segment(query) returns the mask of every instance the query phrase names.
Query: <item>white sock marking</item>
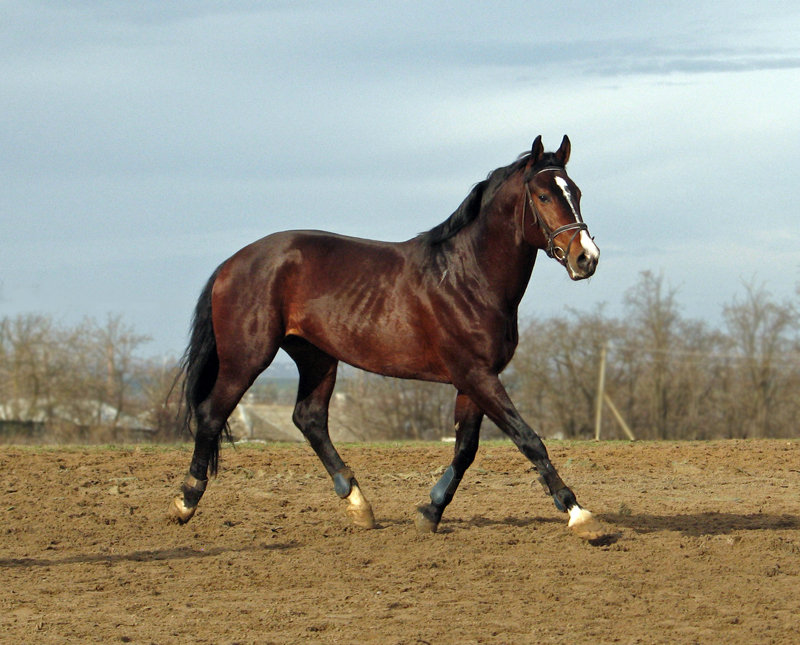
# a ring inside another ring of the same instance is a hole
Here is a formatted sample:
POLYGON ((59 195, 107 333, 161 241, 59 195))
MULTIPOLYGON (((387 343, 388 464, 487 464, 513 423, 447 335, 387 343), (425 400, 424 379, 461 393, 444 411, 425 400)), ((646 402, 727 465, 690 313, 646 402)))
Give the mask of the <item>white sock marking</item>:
POLYGON ((569 518, 568 527, 572 527, 576 525, 583 524, 591 519, 592 515, 588 510, 576 505, 568 509, 569 518))

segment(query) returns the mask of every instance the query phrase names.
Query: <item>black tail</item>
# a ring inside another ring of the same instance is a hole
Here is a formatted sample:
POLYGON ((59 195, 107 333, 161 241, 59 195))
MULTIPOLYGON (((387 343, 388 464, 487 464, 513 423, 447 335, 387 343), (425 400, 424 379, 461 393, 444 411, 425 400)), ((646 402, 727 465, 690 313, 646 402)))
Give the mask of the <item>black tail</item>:
MULTIPOLYGON (((199 298, 193 317, 189 344, 181 361, 181 367, 184 377, 182 392, 185 403, 183 423, 185 429, 192 435, 192 421, 197 419, 199 406, 209 396, 218 376, 219 362, 215 335, 213 329, 211 299, 212 289, 218 273, 219 267, 209 279, 199 298)), ((220 438, 220 433, 214 437, 214 442, 209 461, 209 468, 212 475, 217 473, 220 438)), ((225 436, 230 439, 228 423, 224 425, 225 436)))

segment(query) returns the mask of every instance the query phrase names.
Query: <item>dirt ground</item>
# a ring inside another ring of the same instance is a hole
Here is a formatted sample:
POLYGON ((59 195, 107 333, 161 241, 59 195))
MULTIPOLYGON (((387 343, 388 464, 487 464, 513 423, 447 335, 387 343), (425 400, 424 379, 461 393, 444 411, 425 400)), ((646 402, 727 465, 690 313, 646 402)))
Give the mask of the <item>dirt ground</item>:
POLYGON ((595 547, 573 536, 513 445, 496 441, 484 444, 435 536, 417 536, 412 516, 451 457, 452 445, 422 444, 340 447, 375 510, 380 528, 370 531, 351 529, 329 480, 307 446, 224 446, 220 476, 211 482, 194 520, 182 527, 166 521, 166 510, 190 462, 189 448, 82 448, 36 449, 0 446, 0 640, 4 643, 328 643, 433 644, 460 643, 800 643, 800 443, 775 440, 698 443, 549 443, 552 459, 581 502, 621 535, 614 543, 595 547))

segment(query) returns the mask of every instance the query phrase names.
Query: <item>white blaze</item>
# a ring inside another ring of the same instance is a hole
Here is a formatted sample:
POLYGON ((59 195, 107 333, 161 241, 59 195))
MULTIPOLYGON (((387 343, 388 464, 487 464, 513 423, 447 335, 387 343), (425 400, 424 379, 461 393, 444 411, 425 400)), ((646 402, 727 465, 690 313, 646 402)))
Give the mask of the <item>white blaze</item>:
POLYGON ((596 245, 587 231, 581 231, 579 241, 586 255, 595 260, 599 259, 599 249, 596 245))
MULTIPOLYGON (((599 250, 587 231, 581 230, 579 238, 579 242, 584 252, 587 256, 596 260, 599 258, 599 250)), ((556 176, 554 181, 561 189, 566 201, 571 209, 576 221, 582 222, 582 218, 579 215, 567 182, 564 178, 556 176)))
POLYGON ((580 222, 582 220, 578 213, 571 194, 568 184, 564 178, 556 176, 555 179, 556 184, 560 187, 565 198, 571 209, 576 220, 580 222))

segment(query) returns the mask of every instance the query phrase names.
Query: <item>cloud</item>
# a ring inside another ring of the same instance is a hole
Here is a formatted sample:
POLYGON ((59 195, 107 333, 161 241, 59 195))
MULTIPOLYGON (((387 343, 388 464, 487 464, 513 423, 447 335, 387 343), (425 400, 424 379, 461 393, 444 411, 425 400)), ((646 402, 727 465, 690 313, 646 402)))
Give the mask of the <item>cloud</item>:
POLYGON ((592 58, 586 73, 601 76, 650 75, 695 74, 729 72, 748 72, 764 70, 800 69, 800 50, 788 51, 731 50, 727 48, 689 51, 662 49, 655 47, 640 47, 641 43, 628 43, 623 48, 623 52, 616 56, 600 56, 592 58))

